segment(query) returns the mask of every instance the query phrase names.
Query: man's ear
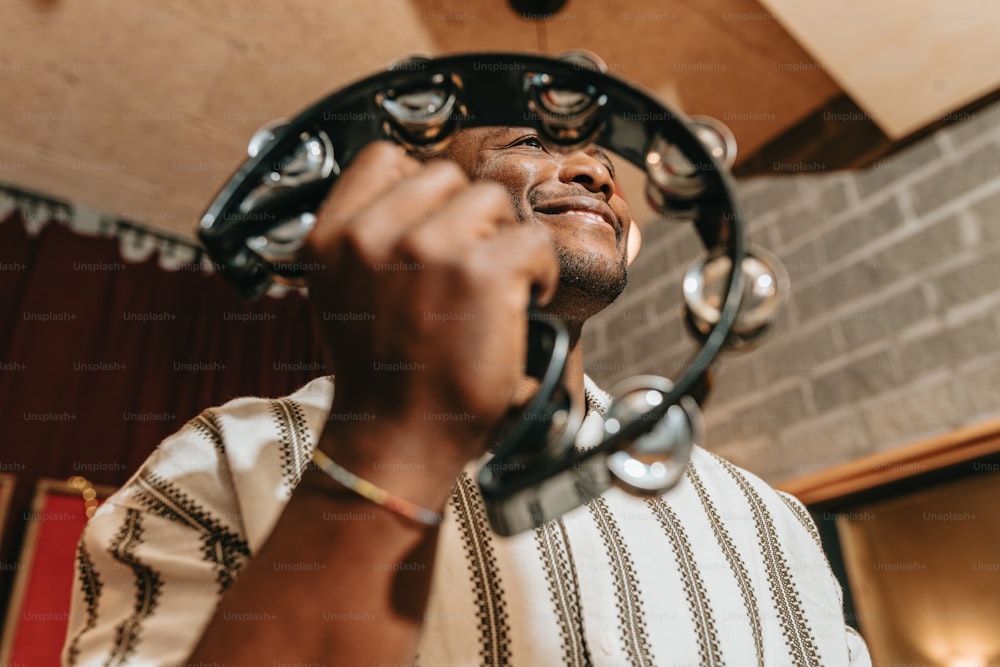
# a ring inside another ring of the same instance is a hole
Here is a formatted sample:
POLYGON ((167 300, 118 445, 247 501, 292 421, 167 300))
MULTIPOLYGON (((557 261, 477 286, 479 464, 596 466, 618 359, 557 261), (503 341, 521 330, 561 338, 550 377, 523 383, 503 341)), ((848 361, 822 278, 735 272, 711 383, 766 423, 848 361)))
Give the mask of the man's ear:
POLYGON ((627 265, 630 266, 633 262, 638 254, 642 243, 642 236, 638 225, 633 218, 629 225, 627 244, 627 265))

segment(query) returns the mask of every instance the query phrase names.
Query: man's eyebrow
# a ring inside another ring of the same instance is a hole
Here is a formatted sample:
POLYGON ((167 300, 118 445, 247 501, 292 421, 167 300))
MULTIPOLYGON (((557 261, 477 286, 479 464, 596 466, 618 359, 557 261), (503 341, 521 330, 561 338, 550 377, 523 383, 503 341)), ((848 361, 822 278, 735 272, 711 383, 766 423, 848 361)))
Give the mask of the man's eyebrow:
MULTIPOLYGON (((511 126, 493 126, 489 128, 488 139, 495 140, 500 138, 509 133, 516 131, 520 131, 522 128, 518 128, 511 126)), ((532 128, 523 128, 526 130, 532 128)))
MULTIPOLYGON (((487 140, 492 141, 499 140, 507 134, 513 132, 527 131, 538 135, 537 129, 531 127, 497 126, 490 126, 488 131, 487 140)), ((612 178, 615 178, 616 172, 614 162, 605 150, 595 143, 590 145, 590 150, 601 159, 607 163, 612 178)))

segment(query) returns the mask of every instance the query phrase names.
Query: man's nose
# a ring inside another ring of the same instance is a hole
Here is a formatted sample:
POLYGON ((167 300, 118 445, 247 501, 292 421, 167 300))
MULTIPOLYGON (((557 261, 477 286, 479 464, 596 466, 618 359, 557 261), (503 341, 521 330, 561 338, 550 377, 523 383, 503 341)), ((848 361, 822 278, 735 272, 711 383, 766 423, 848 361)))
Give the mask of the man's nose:
POLYGON ((581 150, 566 155, 560 169, 560 180, 567 183, 575 182, 583 185, 592 192, 601 192, 604 196, 605 201, 609 201, 614 192, 614 182, 611 174, 606 164, 594 156, 581 150))

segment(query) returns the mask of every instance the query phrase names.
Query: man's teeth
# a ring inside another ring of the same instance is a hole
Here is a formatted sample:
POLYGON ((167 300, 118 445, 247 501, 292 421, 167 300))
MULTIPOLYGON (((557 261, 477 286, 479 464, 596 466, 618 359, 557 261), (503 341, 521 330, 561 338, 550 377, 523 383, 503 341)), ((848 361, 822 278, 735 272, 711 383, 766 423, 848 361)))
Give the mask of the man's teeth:
POLYGON ((562 212, 565 215, 573 215, 588 219, 593 222, 598 223, 606 223, 604 217, 598 214, 589 211, 573 210, 567 210, 562 212))

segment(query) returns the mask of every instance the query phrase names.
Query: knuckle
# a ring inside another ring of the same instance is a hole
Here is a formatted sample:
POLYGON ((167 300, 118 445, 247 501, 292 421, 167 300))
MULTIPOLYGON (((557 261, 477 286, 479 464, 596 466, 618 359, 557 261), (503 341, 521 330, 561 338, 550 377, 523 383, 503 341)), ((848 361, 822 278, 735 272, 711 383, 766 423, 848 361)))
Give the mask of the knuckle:
POLYGON ((336 238, 338 254, 344 257, 348 257, 362 260, 368 258, 372 253, 372 243, 360 230, 358 226, 352 226, 344 229, 336 238))
POLYGON ((377 163, 381 162, 402 161, 409 158, 402 147, 392 142, 383 140, 371 142, 358 153, 356 160, 364 163, 373 162, 377 163))
POLYGON ((434 160, 427 163, 424 168, 426 172, 441 176, 447 179, 464 183, 469 182, 469 178, 465 171, 455 162, 450 160, 434 160))
POLYGON ((414 232, 411 232, 400 237, 395 246, 397 254, 401 255, 405 260, 425 264, 432 260, 434 244, 425 239, 426 235, 414 232))
POLYGON ((547 229, 540 225, 523 225, 511 231, 519 236, 519 245, 522 245, 526 250, 535 251, 547 248, 552 249, 552 244, 551 237, 547 229))
POLYGON ((476 181, 471 187, 481 192, 483 196, 501 199, 505 201, 509 200, 509 192, 506 187, 494 181, 476 181))
POLYGON ((413 157, 408 155, 403 148, 396 144, 386 141, 376 141, 364 147, 347 168, 352 171, 359 170, 374 172, 390 180, 399 180, 407 173, 417 168, 418 163, 413 157))
POLYGON ((498 183, 490 181, 478 181, 471 184, 469 188, 479 202, 493 210, 501 210, 513 214, 514 211, 509 190, 504 186, 498 183))

